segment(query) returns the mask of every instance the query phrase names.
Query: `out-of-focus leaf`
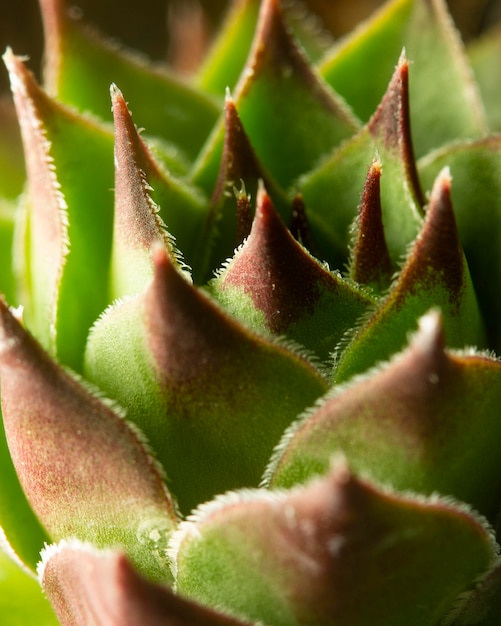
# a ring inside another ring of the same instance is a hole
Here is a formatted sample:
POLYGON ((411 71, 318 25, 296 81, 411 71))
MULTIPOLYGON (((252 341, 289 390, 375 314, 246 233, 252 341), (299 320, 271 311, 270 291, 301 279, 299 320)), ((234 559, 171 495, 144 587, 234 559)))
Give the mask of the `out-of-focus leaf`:
POLYGON ((74 536, 101 546, 121 545, 138 568, 154 579, 165 579, 169 576, 165 549, 168 537, 176 522, 174 507, 158 469, 139 436, 116 411, 86 388, 48 356, 39 345, 20 325, 5 305, 1 302, 0 376, 2 391, 2 408, 6 435, 13 462, 28 501, 53 540, 74 536))
POLYGON ((501 66, 499 62, 501 55, 501 27, 498 26, 470 44, 467 49, 468 57, 481 93, 483 103, 485 108, 490 130, 494 132, 501 132, 501 111, 499 106, 501 77, 501 66))
POLYGON ((408 57, 416 66, 411 85, 411 118, 416 155, 420 156, 445 143, 460 138, 477 138, 487 134, 487 125, 481 100, 470 69, 460 37, 447 10, 445 0, 389 0, 382 9, 335 47, 321 63, 320 71, 332 87, 345 97, 355 112, 366 121, 383 93, 392 70, 392 65, 404 46, 408 57), (354 81, 354 76, 362 78, 354 81))
POLYGON ((159 68, 154 68, 143 60, 112 45, 67 15, 64 0, 41 0, 41 7, 47 45, 45 75, 48 91, 62 102, 76 107, 83 112, 88 111, 104 120, 111 120, 108 92, 110 84, 116 83, 126 94, 137 121, 152 135, 165 138, 190 158, 194 158, 210 131, 219 113, 219 106, 215 101, 159 68))
POLYGON ((466 591, 474 578, 484 573, 494 562, 494 547, 488 529, 462 506, 435 498, 428 500, 389 492, 353 475, 343 462, 338 462, 327 475, 291 492, 268 493, 251 491, 223 496, 214 503, 200 507, 172 538, 172 549, 176 556, 176 579, 179 592, 202 603, 227 610, 237 617, 277 626, 370 624, 376 626, 431 626, 439 623, 459 593, 466 591))
POLYGON ((251 626, 246 623, 228 617, 176 595, 169 588, 151 582, 140 576, 123 554, 116 552, 98 552, 90 546, 74 542, 64 542, 50 546, 44 551, 42 564, 39 569, 42 586, 53 606, 62 626, 97 624, 109 626, 192 626, 199 624, 205 626, 251 626))
POLYGON ((59 626, 59 622, 55 616, 36 579, 24 571, 9 558, 4 552, 0 549, 0 623, 10 626, 59 626))

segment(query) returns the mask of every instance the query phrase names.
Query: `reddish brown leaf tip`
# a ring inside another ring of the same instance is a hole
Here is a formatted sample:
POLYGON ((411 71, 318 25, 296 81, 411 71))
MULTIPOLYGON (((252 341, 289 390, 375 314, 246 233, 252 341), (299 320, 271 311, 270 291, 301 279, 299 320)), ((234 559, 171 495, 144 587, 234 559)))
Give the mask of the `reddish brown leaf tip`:
POLYGON ((237 253, 223 276, 222 287, 229 286, 240 287, 251 297, 256 307, 264 313, 269 330, 276 333, 282 333, 301 315, 311 312, 321 292, 321 287, 330 286, 335 287, 334 281, 328 272, 323 268, 296 242, 277 214, 269 196, 261 185, 258 193, 255 217, 250 235, 241 250, 237 253))
POLYGON ((44 561, 39 570, 42 587, 47 595, 62 626, 97 624, 109 626, 192 626, 196 624, 207 626, 245 626, 245 623, 226 616, 175 595, 168 587, 153 583, 138 574, 124 555, 117 552, 98 552, 91 547, 76 543, 61 542, 58 546, 51 546, 45 550, 44 561))
POLYGON ((212 204, 216 205, 231 186, 238 186, 242 180, 250 192, 256 187, 259 179, 267 179, 264 172, 251 145, 240 118, 233 99, 227 94, 225 101, 225 136, 221 166, 218 178, 212 198, 212 204))
POLYGON ((378 108, 368 123, 368 128, 371 135, 382 140, 386 148, 393 150, 398 153, 403 161, 411 189, 418 206, 424 206, 425 202, 418 176, 414 154, 411 133, 409 102, 409 65, 404 51, 400 58, 387 90, 378 108))
POLYGON ((148 172, 156 168, 143 141, 139 135, 122 94, 116 86, 112 85, 110 89, 115 128, 115 142, 114 146, 115 160, 115 220, 114 224, 115 242, 119 241, 126 247, 135 248, 139 247, 149 250, 154 242, 162 238, 167 243, 165 232, 157 213, 157 208, 151 198, 146 176, 148 172))
POLYGON ((464 259, 451 200, 451 178, 448 168, 444 168, 435 181, 430 198, 423 227, 414 245, 407 262, 402 271, 401 280, 402 290, 407 286, 412 290, 413 286, 423 281, 428 281, 434 278, 443 280, 447 288, 450 301, 452 305, 459 306, 464 287, 464 276, 465 270, 464 259))
POLYGON ((369 169, 365 184, 359 211, 355 234, 355 241, 352 252, 352 259, 350 265, 350 275, 352 279, 360 284, 377 286, 378 291, 388 286, 393 270, 392 264, 386 242, 382 218, 380 191, 380 182, 382 170, 381 162, 375 160, 369 169))
POLYGON ((167 386, 186 384, 202 376, 207 375, 217 366, 231 358, 232 348, 238 348, 241 344, 243 330, 220 310, 209 298, 191 284, 176 270, 165 249, 161 246, 156 246, 153 253, 154 279, 144 296, 144 304, 146 316, 146 329, 148 344, 161 379, 167 386))

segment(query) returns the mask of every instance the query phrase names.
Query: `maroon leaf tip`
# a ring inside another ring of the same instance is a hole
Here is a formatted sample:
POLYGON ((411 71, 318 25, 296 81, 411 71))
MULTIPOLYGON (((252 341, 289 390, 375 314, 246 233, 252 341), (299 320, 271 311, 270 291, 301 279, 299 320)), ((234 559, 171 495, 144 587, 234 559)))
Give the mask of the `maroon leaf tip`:
POLYGON ((222 287, 229 286, 242 288, 252 299, 256 307, 264 313, 269 330, 276 333, 282 333, 300 316, 311 311, 320 294, 320 286, 333 282, 330 274, 315 261, 294 239, 281 220, 274 208, 270 197, 261 184, 258 192, 255 215, 250 236, 230 264, 223 276, 222 287))
POLYGON ((411 189, 418 206, 424 206, 425 202, 417 171, 411 133, 409 102, 409 64, 403 51, 388 88, 378 108, 368 123, 369 132, 376 138, 380 137, 386 148, 391 149, 399 153, 403 161, 411 189))
POLYGON ((352 252, 352 259, 350 265, 350 274, 352 279, 360 284, 369 285, 374 284, 380 290, 388 285, 393 271, 392 263, 386 242, 382 218, 380 190, 380 183, 382 168, 380 161, 375 160, 370 167, 367 176, 361 201, 355 235, 355 242, 352 252))

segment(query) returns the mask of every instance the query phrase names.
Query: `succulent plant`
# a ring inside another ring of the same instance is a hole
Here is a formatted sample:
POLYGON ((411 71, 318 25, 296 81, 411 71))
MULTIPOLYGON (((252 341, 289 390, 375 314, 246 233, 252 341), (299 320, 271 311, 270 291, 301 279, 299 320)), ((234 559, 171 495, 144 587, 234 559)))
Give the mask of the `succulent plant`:
MULTIPOLYGON (((3 424, 0 441, 0 616, 3 624, 47 626, 319 626, 484 625, 501 623, 501 565, 498 542, 501 491, 501 316, 501 131, 498 30, 465 47, 442 0, 390 0, 351 34, 334 42, 298 5, 274 0, 236 0, 197 70, 188 80, 106 40, 59 0, 40 0, 46 43, 43 88, 10 48, 4 53, 24 147, 26 186, 20 146, 9 107, 0 110, 1 221, 0 381, 3 424)), ((189 60, 202 42, 198 4, 180 3, 176 20, 180 56, 189 60)))

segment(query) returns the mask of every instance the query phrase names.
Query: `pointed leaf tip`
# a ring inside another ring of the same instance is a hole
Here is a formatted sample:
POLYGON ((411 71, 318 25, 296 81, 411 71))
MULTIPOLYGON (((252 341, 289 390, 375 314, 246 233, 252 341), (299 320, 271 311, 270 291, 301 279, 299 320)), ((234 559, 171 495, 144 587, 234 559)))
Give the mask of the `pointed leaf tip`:
POLYGON ((375 159, 369 169, 365 183, 356 223, 354 229, 354 242, 351 253, 350 268, 350 276, 355 282, 365 285, 372 285, 379 291, 388 286, 393 272, 393 266, 386 241, 382 217, 382 213, 380 189, 380 181, 383 167, 380 161, 375 159))

